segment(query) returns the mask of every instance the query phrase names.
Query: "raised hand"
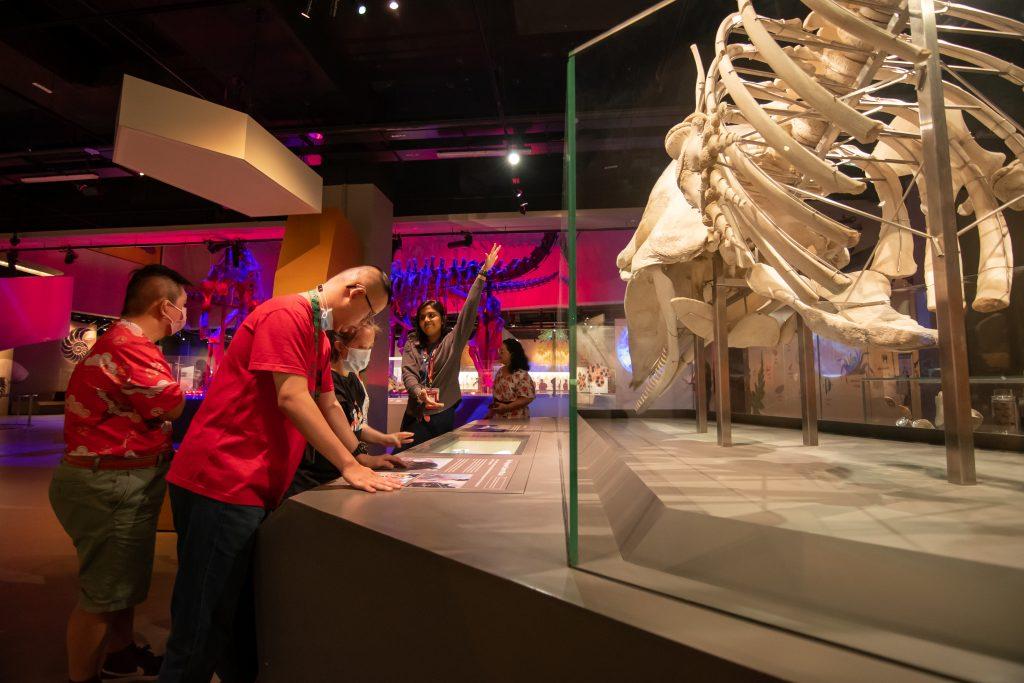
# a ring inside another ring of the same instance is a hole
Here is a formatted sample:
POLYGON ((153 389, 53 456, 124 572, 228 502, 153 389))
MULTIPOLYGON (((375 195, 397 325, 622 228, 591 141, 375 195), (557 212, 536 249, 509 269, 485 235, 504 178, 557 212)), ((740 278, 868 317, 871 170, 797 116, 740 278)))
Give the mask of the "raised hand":
POLYGON ((481 270, 484 274, 490 271, 497 259, 500 252, 500 245, 494 244, 491 249, 486 255, 485 261, 481 270))

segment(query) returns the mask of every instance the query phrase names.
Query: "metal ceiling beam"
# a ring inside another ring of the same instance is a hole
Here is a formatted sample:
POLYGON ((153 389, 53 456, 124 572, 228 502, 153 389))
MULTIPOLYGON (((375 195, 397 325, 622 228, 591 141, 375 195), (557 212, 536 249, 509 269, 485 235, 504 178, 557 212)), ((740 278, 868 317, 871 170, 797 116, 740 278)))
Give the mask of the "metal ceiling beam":
POLYGON ((157 14, 195 10, 246 3, 251 4, 253 0, 193 0, 188 2, 169 3, 160 5, 139 7, 126 9, 94 12, 90 14, 46 20, 3 24, 0 28, 0 35, 17 33, 27 30, 52 28, 62 26, 112 20, 157 14))

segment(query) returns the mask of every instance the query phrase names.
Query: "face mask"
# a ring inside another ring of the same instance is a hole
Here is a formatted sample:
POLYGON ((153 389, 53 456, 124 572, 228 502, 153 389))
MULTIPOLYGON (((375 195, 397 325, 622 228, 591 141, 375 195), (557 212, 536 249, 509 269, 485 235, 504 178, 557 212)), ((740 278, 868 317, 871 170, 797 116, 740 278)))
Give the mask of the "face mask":
POLYGON ((174 320, 165 314, 164 315, 170 323, 170 335, 174 335, 181 331, 184 328, 187 316, 184 308, 179 308, 173 304, 167 301, 169 305, 181 314, 178 320, 174 320))
POLYGON ((347 357, 343 360, 343 367, 349 372, 362 372, 368 366, 372 350, 370 349, 349 349, 347 357))

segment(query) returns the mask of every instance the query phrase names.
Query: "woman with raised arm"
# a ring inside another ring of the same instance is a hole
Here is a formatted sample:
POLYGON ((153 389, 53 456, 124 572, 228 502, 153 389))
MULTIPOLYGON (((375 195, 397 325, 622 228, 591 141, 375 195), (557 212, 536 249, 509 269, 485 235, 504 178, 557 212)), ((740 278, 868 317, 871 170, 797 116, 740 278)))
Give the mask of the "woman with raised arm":
POLYGON ((414 433, 410 448, 454 429, 455 412, 461 397, 459 382, 460 359, 473 330, 480 298, 488 273, 497 259, 500 249, 499 245, 493 245, 463 304, 454 327, 449 328, 445 323, 447 313, 442 303, 435 300, 426 301, 419 306, 416 316, 416 329, 407 342, 403 354, 402 376, 409 398, 400 430, 414 433))

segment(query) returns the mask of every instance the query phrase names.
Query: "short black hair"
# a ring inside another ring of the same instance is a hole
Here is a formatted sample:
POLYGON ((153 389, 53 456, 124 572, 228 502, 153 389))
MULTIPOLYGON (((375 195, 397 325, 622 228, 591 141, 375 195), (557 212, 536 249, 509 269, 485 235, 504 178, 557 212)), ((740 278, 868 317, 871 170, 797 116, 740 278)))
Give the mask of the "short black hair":
POLYGON ((376 266, 370 266, 373 268, 379 273, 381 282, 386 294, 386 306, 391 304, 393 294, 390 276, 382 269, 376 266))
POLYGON ((121 315, 126 316, 142 315, 153 303, 162 299, 167 299, 173 302, 180 296, 184 287, 192 286, 192 283, 176 271, 160 264, 151 264, 132 271, 126 290, 124 304, 121 315))

